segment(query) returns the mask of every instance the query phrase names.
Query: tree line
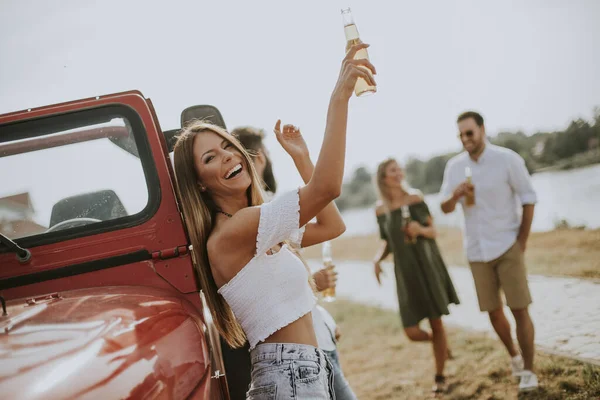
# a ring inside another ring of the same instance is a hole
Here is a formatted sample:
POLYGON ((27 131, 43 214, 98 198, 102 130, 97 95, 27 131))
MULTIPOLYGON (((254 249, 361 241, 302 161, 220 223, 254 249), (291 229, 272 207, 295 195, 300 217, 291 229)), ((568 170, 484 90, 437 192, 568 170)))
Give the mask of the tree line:
MULTIPOLYGON (((540 132, 528 136, 521 132, 500 132, 495 136, 489 138, 492 143, 511 149, 521 155, 525 161, 529 172, 533 174, 542 171, 577 168, 600 162, 600 106, 594 110, 594 117, 592 123, 582 119, 573 120, 564 131, 540 132)), ((424 160, 412 157, 404 163, 404 167, 407 180, 410 185, 421 190, 426 194, 439 192, 442 183, 444 169, 447 161, 458 153, 454 152, 440 155, 424 160)), ((359 166, 353 173, 349 181, 344 183, 341 196, 335 202, 341 210, 371 206, 378 198, 373 179, 373 173, 364 166, 359 166)))

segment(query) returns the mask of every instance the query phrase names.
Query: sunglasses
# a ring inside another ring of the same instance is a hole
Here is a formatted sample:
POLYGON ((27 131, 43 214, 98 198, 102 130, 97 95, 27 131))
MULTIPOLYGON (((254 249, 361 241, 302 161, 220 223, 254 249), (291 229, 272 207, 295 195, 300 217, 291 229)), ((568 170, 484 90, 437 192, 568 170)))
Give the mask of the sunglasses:
POLYGON ((467 138, 472 138, 474 134, 474 132, 473 130, 469 130, 462 133, 462 132, 457 135, 459 139, 462 139, 463 136, 467 138))

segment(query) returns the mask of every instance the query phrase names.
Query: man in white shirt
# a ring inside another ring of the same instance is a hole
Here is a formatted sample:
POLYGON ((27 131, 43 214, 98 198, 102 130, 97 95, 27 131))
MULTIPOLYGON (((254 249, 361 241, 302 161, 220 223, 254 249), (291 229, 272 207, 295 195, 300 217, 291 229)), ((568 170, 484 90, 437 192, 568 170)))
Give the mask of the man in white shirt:
POLYGON ((465 248, 475 283, 480 309, 488 313, 493 327, 512 358, 513 375, 520 377, 519 391, 535 390, 538 386, 537 376, 533 372, 534 346, 534 326, 527 309, 531 300, 523 257, 529 234, 537 198, 523 159, 511 150, 493 145, 487 141, 483 117, 476 112, 470 111, 460 115, 457 120, 459 136, 465 151, 449 160, 446 166, 441 192, 444 200, 441 205, 443 213, 453 213, 457 204, 461 205, 465 218, 465 248), (512 339, 510 325, 503 311, 500 289, 504 292, 507 304, 514 315, 517 327, 517 336, 522 355, 517 350, 512 339), (465 201, 474 197, 474 203, 465 201), (466 176, 471 177, 469 182, 466 176))

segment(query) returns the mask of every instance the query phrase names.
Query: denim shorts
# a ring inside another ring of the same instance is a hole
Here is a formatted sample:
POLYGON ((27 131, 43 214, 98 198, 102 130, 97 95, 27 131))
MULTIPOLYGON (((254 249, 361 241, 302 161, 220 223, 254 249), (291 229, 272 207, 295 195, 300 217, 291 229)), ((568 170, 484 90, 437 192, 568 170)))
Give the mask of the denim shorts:
POLYGON ((256 346, 250 353, 252 366, 250 388, 246 395, 247 400, 309 399, 320 399, 335 400, 335 395, 333 389, 333 368, 323 351, 315 347, 308 345, 281 343, 263 343, 256 346))

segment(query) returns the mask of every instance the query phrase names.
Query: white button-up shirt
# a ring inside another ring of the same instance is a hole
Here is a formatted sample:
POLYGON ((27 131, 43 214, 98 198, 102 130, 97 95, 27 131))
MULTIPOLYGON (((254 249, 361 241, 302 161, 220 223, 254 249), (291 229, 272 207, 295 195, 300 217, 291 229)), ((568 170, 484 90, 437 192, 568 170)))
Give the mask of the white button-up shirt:
POLYGON ((317 304, 312 311, 313 325, 317 340, 318 346, 321 350, 328 351, 332 351, 336 350, 336 345, 334 340, 336 325, 335 321, 331 315, 324 308, 317 304))
POLYGON ((441 192, 445 199, 466 179, 465 172, 466 166, 471 169, 475 198, 475 206, 466 207, 464 195, 459 201, 465 217, 464 232, 464 243, 468 260, 474 262, 487 262, 495 259, 502 255, 515 243, 521 223, 522 205, 536 203, 537 197, 523 159, 515 151, 487 143, 483 152, 477 161, 473 161, 466 151, 448 160, 445 170, 441 192))

